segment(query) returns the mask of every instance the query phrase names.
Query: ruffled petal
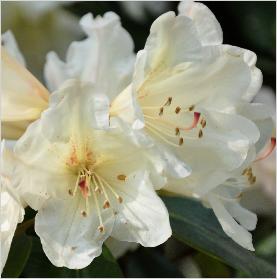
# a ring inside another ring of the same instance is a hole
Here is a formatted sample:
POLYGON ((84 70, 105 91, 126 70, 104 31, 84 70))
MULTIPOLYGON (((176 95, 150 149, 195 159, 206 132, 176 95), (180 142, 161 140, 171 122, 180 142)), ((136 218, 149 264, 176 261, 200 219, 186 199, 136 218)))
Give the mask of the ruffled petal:
POLYGON ((92 14, 87 14, 81 18, 80 24, 82 28, 88 36, 85 40, 71 43, 66 56, 66 62, 64 63, 58 59, 57 55, 51 53, 47 56, 47 60, 44 71, 46 80, 48 85, 51 89, 56 89, 67 79, 74 78, 78 78, 84 81, 93 83, 99 93, 108 95, 110 101, 125 88, 130 82, 133 69, 134 59, 133 49, 134 47, 132 39, 125 29, 122 28, 119 17, 114 13, 110 12, 101 17, 92 18, 92 14))
POLYGON ((112 235, 112 237, 122 241, 137 242, 146 247, 151 247, 159 245, 166 241, 172 234, 169 222, 169 216, 166 207, 154 191, 149 179, 145 173, 134 173, 126 182, 124 185, 118 184, 116 187, 117 192, 122 196, 123 200, 121 206, 118 210, 118 212, 112 235))
POLYGON ((214 15, 209 8, 202 3, 192 1, 188 0, 189 1, 183 1, 179 3, 178 10, 180 15, 184 15, 192 19, 196 27, 199 39, 202 45, 215 45, 222 44, 223 40, 223 35, 221 27, 219 23, 214 15))
POLYGON ((44 252, 52 263, 56 266, 60 267, 64 266, 73 269, 80 269, 89 265, 93 259, 101 254, 102 250, 101 248, 103 243, 111 232, 114 221, 114 215, 108 210, 104 211, 102 214, 103 223, 105 227, 104 233, 98 230, 99 222, 97 212, 95 205, 91 206, 89 215, 85 217, 80 214, 84 208, 84 202, 81 197, 76 196, 71 201, 59 199, 52 199, 46 202, 43 207, 39 211, 36 217, 35 224, 35 230, 41 240, 44 252))
POLYGON ((252 235, 242 226, 237 223, 233 218, 231 214, 227 211, 222 202, 221 202, 216 198, 211 195, 209 195, 208 200, 215 214, 223 229, 226 234, 241 246, 249 250, 253 251, 255 250, 252 243, 252 235))
POLYGON ((21 52, 18 47, 18 45, 12 32, 10 30, 1 35, 1 40, 2 46, 6 49, 10 56, 12 57, 19 63, 23 66, 26 67, 26 63, 24 58, 21 52))

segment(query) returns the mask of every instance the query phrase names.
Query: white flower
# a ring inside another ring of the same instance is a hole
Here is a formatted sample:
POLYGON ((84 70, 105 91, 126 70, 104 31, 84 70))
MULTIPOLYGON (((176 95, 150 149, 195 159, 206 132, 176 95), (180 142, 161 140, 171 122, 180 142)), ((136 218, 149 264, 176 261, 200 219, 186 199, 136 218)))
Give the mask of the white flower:
POLYGON ((114 257, 117 259, 121 257, 129 251, 133 251, 137 249, 139 246, 139 244, 134 242, 120 241, 110 237, 105 242, 105 243, 114 257))
POLYGON ((13 237, 18 223, 22 222, 24 214, 24 209, 16 189, 12 188, 12 176, 14 164, 14 159, 12 153, 4 146, 4 142, 2 140, 1 145, 1 203, 0 201, 1 209, 1 216, 0 220, 1 230, 1 264, 0 268, 2 273, 4 267, 7 259, 13 237))
POLYGON ((110 236, 122 241, 137 242, 144 246, 155 246, 164 242, 171 234, 168 213, 163 203, 156 194, 150 181, 147 170, 149 164, 141 149, 134 146, 126 136, 124 130, 116 129, 101 130, 93 128, 98 126, 92 105, 97 99, 96 88, 91 84, 73 80, 69 80, 60 89, 51 95, 49 108, 43 112, 40 119, 30 125, 23 136, 16 142, 15 153, 23 163, 17 166, 15 174, 16 184, 23 198, 33 209, 38 210, 35 222, 35 231, 40 237, 44 251, 52 263, 57 266, 65 266, 69 268, 82 268, 90 264, 93 259, 101 254, 102 243, 110 236))
MULTIPOLYGON (((266 160, 261 160, 253 164, 253 171, 257 177, 257 182, 255 186, 248 189, 242 197, 241 203, 247 208, 252 210, 257 213, 262 214, 274 214, 275 210, 276 196, 276 153, 272 152, 266 160)), ((276 103, 274 91, 270 87, 263 86, 260 91, 255 98, 254 101, 262 103, 267 105, 267 110, 270 114, 274 120, 274 123, 276 123, 276 109, 275 103, 276 103)), ((272 136, 275 136, 275 132, 274 132, 272 136)), ((274 125, 276 128, 276 124, 274 125)))
MULTIPOLYGON (((253 52, 236 47, 222 44, 222 31, 218 22, 210 10, 204 4, 185 1, 180 4, 178 17, 172 11, 162 15, 153 23, 144 49, 138 53, 135 68, 132 84, 114 100, 111 106, 111 116, 118 116, 130 123, 144 123, 144 129, 161 148, 176 155, 179 159, 187 163, 192 169, 191 175, 182 180, 169 179, 164 189, 178 194, 192 196, 203 200, 212 191, 218 191, 217 187, 234 176, 245 163, 250 154, 257 152, 264 146, 272 127, 270 117, 265 106, 257 104, 249 104, 260 88, 262 80, 262 73, 255 67, 256 56, 253 52)), ((242 229, 235 230, 224 227, 225 232, 243 246, 249 249, 253 249, 249 235, 247 241, 239 240, 242 229)), ((216 206, 217 199, 212 198, 211 205, 216 206)))
POLYGON ((81 27, 88 37, 81 41, 72 43, 69 48, 66 55, 66 62, 62 62, 54 52, 50 52, 47 56, 47 60, 44 71, 47 84, 51 90, 55 90, 66 80, 72 78, 77 78, 83 81, 94 83, 98 90, 106 93, 111 99, 118 94, 130 83, 132 74, 135 57, 133 51, 134 45, 130 35, 121 25, 119 17, 114 12, 106 12, 103 17, 99 16, 93 18, 92 14, 87 14, 82 17, 80 21, 81 27))
POLYGON ((17 44, 11 32, 6 32, 2 37, 2 41, 4 45, 1 50, 1 56, 2 62, 1 66, 2 74, 2 108, 1 112, 2 128, 2 137, 8 139, 18 139, 23 133, 28 125, 39 117, 41 113, 48 105, 48 100, 49 94, 47 90, 25 67, 25 61, 17 46, 17 44))

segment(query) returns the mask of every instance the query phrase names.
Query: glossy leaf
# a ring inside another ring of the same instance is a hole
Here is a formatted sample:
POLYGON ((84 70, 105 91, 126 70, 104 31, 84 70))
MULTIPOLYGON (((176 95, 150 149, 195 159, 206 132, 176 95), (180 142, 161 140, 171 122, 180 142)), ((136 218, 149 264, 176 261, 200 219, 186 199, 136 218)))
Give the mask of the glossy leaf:
POLYGON ((204 207, 198 202, 190 199, 171 197, 162 197, 168 209, 173 232, 173 236, 196 249, 201 251, 222 261, 251 277, 275 277, 275 269, 273 265, 258 257, 253 253, 241 247, 237 244, 224 233, 219 223, 211 210, 204 207))
POLYGON ((6 264, 5 265, 2 275, 1 274, 2 277, 15 278, 19 277, 21 273, 24 268, 27 261, 30 255, 31 250, 32 246, 32 241, 31 237, 30 237, 23 233, 23 234, 14 237, 12 242, 11 247, 6 264))
POLYGON ((58 278, 67 277, 76 278, 81 277, 79 278, 108 277, 123 277, 119 266, 107 248, 104 245, 102 254, 98 257, 87 267, 83 269, 77 270, 72 270, 67 268, 54 266, 48 259, 44 253, 40 242, 39 238, 33 236, 33 247, 32 252, 29 259, 23 272, 23 277, 47 277, 52 278, 56 277, 58 278))

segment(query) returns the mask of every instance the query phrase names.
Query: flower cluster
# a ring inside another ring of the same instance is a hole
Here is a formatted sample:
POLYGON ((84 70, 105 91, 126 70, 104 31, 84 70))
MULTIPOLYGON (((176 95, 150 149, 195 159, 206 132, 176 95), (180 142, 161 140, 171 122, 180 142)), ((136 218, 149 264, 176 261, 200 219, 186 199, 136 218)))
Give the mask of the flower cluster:
POLYGON ((153 22, 144 49, 135 54, 132 38, 121 25, 119 17, 110 11, 102 17, 93 18, 90 13, 82 17, 80 24, 88 38, 71 44, 63 61, 53 52, 48 53, 44 73, 47 89, 26 69, 24 60, 10 31, 2 36, 2 119, 2 138, 16 141, 11 150, 2 142, 2 163, 4 167, 0 177, 5 186, 1 188, 1 271, 4 266, 17 223, 23 221, 24 207, 29 206, 38 212, 35 218, 35 231, 40 238, 44 252, 54 265, 77 269, 86 267, 101 253, 103 244, 109 237, 149 247, 163 244, 172 234, 167 210, 156 191, 195 198, 213 210, 225 233, 245 249, 254 250, 250 231, 256 228, 257 216, 238 204, 243 192, 257 180, 251 166, 258 160, 265 158, 275 147, 275 138, 271 138, 273 127, 272 118, 265 105, 251 102, 262 85, 262 72, 255 66, 256 56, 253 52, 233 46, 222 44, 223 38, 221 27, 212 12, 204 4, 187 1, 179 4, 179 13, 169 12, 162 15, 153 22))

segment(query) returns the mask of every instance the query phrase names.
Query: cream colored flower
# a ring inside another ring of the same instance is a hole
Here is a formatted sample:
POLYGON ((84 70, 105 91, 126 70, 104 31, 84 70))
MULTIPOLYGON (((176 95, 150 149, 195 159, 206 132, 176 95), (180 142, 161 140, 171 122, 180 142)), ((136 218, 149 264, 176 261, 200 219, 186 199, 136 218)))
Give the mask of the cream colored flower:
POLYGON ((18 49, 14 38, 11 32, 7 32, 1 37, 4 44, 1 51, 2 93, 1 115, 2 125, 2 138, 11 139, 17 139, 23 134, 26 128, 30 123, 39 118, 41 113, 48 105, 49 92, 47 90, 24 66, 25 63, 22 55, 18 49))
MULTIPOLYGON (((144 130, 161 149, 174 154, 181 160, 187 163, 192 169, 191 175, 182 180, 170 179, 164 189, 178 194, 191 196, 207 202, 214 210, 226 233, 245 248, 252 250, 251 235, 244 228, 253 230, 256 219, 251 217, 251 226, 240 225, 233 219, 234 215, 219 216, 218 212, 224 214, 223 209, 225 205, 219 206, 224 197, 220 198, 221 189, 227 188, 227 197, 232 194, 233 189, 231 185, 234 181, 234 185, 248 183, 247 179, 233 178, 241 175, 240 170, 247 162, 251 163, 269 138, 272 127, 272 123, 265 106, 258 104, 249 104, 260 88, 262 80, 262 74, 255 66, 256 56, 253 52, 233 46, 222 44, 222 31, 218 22, 213 14, 204 4, 185 1, 180 4, 178 17, 172 11, 162 15, 153 23, 144 49, 138 52, 132 84, 114 100, 111 106, 111 116, 120 117, 131 124, 134 129, 141 129, 144 125, 144 130)), ((236 210, 241 211, 235 203, 236 210)), ((254 216, 250 213, 245 215, 254 216)))
MULTIPOLYGON (((171 234, 168 213, 163 203, 154 191, 148 172, 149 162, 142 149, 135 146, 126 135, 124 129, 106 127, 106 130, 99 130, 99 124, 102 129, 102 123, 94 114, 108 114, 104 111, 98 111, 91 105, 97 103, 96 87, 89 83, 84 83, 77 80, 69 80, 60 89, 51 95, 49 108, 42 113, 41 118, 30 125, 23 136, 16 143, 15 152, 22 164, 17 165, 15 173, 16 184, 23 198, 33 209, 38 210, 35 222, 35 231, 40 236, 43 248, 47 256, 54 265, 72 268, 82 268, 90 264, 93 259, 101 254, 102 243, 110 236, 122 241, 137 242, 144 246, 156 246, 166 241, 171 234)), ((115 127, 112 120, 111 126, 115 127)), ((99 118, 104 119, 105 115, 99 118)))
POLYGON ((0 269, 2 273, 4 267, 8 256, 12 240, 18 223, 22 222, 24 214, 24 209, 21 201, 17 191, 12 186, 12 176, 14 165, 14 159, 12 153, 4 146, 4 142, 1 142, 1 203, 0 201, 1 209, 1 216, 0 220, 1 230, 1 263, 0 269))

